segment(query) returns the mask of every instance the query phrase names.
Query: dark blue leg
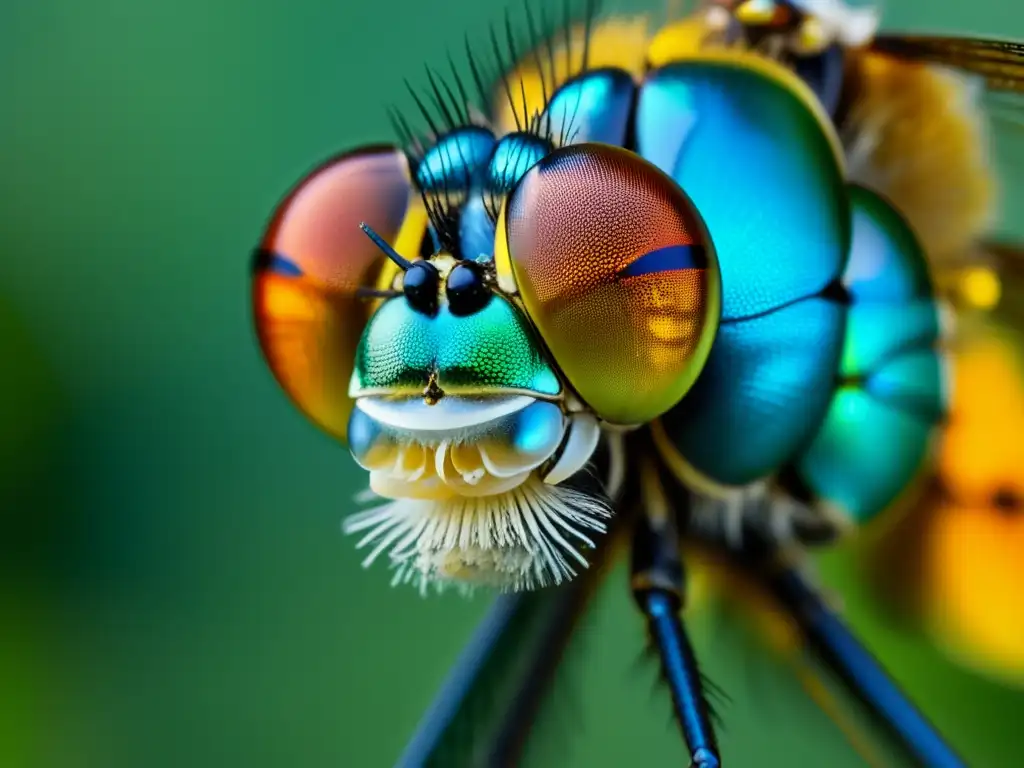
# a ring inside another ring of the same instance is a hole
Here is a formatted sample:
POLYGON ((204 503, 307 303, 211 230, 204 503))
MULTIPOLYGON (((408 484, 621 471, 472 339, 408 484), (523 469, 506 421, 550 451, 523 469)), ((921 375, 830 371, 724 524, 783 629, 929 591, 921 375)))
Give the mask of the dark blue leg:
POLYGON ((433 755, 441 750, 447 735, 455 725, 460 711, 469 698, 476 681, 486 666, 502 634, 509 628, 520 609, 523 595, 509 595, 498 598, 462 653, 396 765, 396 768, 418 768, 429 764, 433 755))
POLYGON ((526 593, 499 596, 473 635, 396 765, 403 768, 470 766, 474 768, 503 768, 518 765, 528 736, 542 704, 554 683, 556 672, 590 598, 604 574, 604 563, 614 544, 609 537, 592 559, 591 568, 568 584, 526 593))
MULTIPOLYGON (((576 643, 587 638, 580 630, 580 621, 621 547, 627 522, 623 515, 616 515, 596 549, 586 554, 590 566, 567 584, 497 597, 494 604, 469 641, 396 765, 400 768, 510 768, 519 764, 530 733, 542 714, 541 707, 557 684, 562 661, 576 650, 576 643)), ((594 474, 582 474, 573 483, 580 490, 597 497, 605 492, 596 478, 607 475, 609 458, 601 451, 595 457, 594 474)))
POLYGON ((856 697, 866 704, 875 719, 902 743, 917 763, 934 768, 963 768, 964 762, 943 739, 931 723, 920 713, 872 655, 829 607, 818 593, 799 572, 792 568, 781 568, 769 576, 772 589, 800 626, 810 647, 856 697))
POLYGON ((717 744, 702 686, 697 662, 679 616, 680 607, 679 602, 663 590, 648 590, 638 600, 647 620, 653 642, 660 656, 664 677, 670 688, 675 712, 691 755, 691 765, 695 768, 715 768, 720 765, 717 744))
POLYGON ((718 768, 721 762, 708 704, 704 694, 698 663, 680 617, 680 612, 685 603, 685 576, 680 554, 680 539, 677 525, 678 501, 671 507, 667 502, 659 479, 653 468, 645 468, 641 475, 641 495, 643 507, 634 524, 631 586, 636 602, 646 618, 652 643, 659 655, 664 679, 670 689, 674 711, 690 753, 692 767, 697 768, 718 768))

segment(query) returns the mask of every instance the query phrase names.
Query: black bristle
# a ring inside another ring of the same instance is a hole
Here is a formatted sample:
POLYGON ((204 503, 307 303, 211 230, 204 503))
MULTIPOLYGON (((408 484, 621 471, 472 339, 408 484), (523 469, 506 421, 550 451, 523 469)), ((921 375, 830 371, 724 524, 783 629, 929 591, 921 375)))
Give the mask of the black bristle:
MULTIPOLYGON (((546 52, 547 61, 551 82, 551 95, 552 97, 557 86, 557 79, 556 66, 554 52, 553 38, 547 37, 543 42, 546 52)), ((548 29, 548 24, 545 12, 545 5, 541 3, 540 10, 540 29, 544 30, 548 29)), ((545 134, 550 140, 551 124, 551 117, 548 113, 545 134)), ((547 104, 549 97, 545 96, 545 102, 547 104)))
POLYGON ((571 0, 563 0, 563 20, 562 29, 564 36, 564 43, 566 62, 566 77, 572 70, 572 23, 571 0))
POLYGON ((459 96, 457 100, 452 93, 445 82, 445 87, 448 91, 453 103, 460 104, 459 111, 460 120, 466 124, 470 123, 469 105, 471 103, 466 90, 464 82, 456 67, 454 60, 449 50, 447 57, 452 76, 459 96))
POLYGON ((432 99, 437 110, 440 114, 444 121, 448 131, 452 131, 459 127, 461 120, 456 120, 451 111, 444 97, 438 84, 438 80, 433 71, 428 65, 425 69, 430 86, 432 99))
MULTIPOLYGON (((701 696, 710 718, 717 729, 725 731, 724 722, 720 711, 731 703, 731 699, 725 691, 702 671, 698 671, 702 687, 701 696)), ((669 684, 659 654, 658 650, 652 637, 648 635, 643 651, 636 661, 637 666, 657 665, 657 673, 654 680, 654 693, 663 691, 669 684)))
MULTIPOLYGON (((521 57, 518 47, 515 40, 510 12, 506 8, 505 19, 505 32, 506 42, 510 64, 509 68, 515 67, 521 57)), ((523 113, 522 117, 523 129, 530 131, 532 119, 529 113, 529 109, 525 89, 525 82, 520 78, 520 88, 523 113)))
POLYGON ((542 100, 546 105, 549 100, 549 96, 547 80, 541 58, 541 50, 542 42, 535 26, 533 15, 530 9, 530 0, 525 0, 524 5, 529 39, 538 73, 540 79, 542 94, 542 100))
POLYGON ((517 130, 523 130, 523 126, 520 120, 511 88, 508 79, 508 73, 514 63, 511 65, 505 63, 501 48, 498 42, 497 33, 493 25, 490 29, 490 35, 493 51, 497 65, 501 73, 501 78, 509 104, 512 110, 514 120, 517 130))
POLYGON ((727 706, 732 700, 722 687, 720 686, 703 673, 701 673, 701 679, 705 694, 705 704, 708 710, 709 714, 717 729, 721 731, 726 731, 725 722, 721 715, 720 706, 727 706))
MULTIPOLYGON (((388 117, 415 170, 421 167, 427 150, 445 135, 471 125, 475 119, 473 114, 474 106, 485 114, 493 114, 493 100, 499 92, 510 106, 516 131, 535 135, 551 144, 571 142, 578 102, 570 120, 562 122, 560 140, 553 142, 551 115, 544 117, 547 105, 559 86, 555 48, 559 40, 564 40, 567 73, 572 73, 574 55, 573 24, 582 20, 585 31, 582 66, 588 66, 590 37, 598 7, 598 0, 563 0, 562 19, 553 30, 548 25, 548 15, 541 0, 524 0, 522 24, 518 31, 509 10, 504 15, 502 31, 496 24, 489 27, 490 56, 480 56, 466 35, 465 55, 476 96, 474 102, 469 99, 466 79, 460 74, 451 54, 447 54, 450 74, 444 75, 426 67, 426 95, 404 82, 427 133, 416 132, 405 117, 393 108, 388 110, 388 117), (524 81, 513 83, 512 70, 530 51, 540 79, 542 105, 531 115, 524 81), (540 3, 538 8, 531 7, 533 2, 540 3)), ((427 213, 437 240, 446 248, 457 247, 459 212, 470 179, 452 178, 450 172, 443 177, 429 178, 431 190, 423 195, 427 213)), ((497 199, 484 203, 492 220, 497 217, 497 199)), ((468 168, 463 161, 458 167, 468 168)))
POLYGON ((527 133, 534 133, 534 124, 538 115, 530 116, 529 113, 527 96, 526 94, 524 81, 521 78, 520 83, 520 88, 524 118, 524 128, 527 133))
POLYGON ((581 66, 581 71, 586 71, 589 66, 590 41, 593 23, 597 8, 597 0, 587 0, 586 10, 584 20, 584 36, 581 66))
POLYGON ((425 105, 409 81, 405 78, 404 83, 408 91, 412 97, 421 115, 428 126, 435 140, 442 135, 430 112, 425 105))

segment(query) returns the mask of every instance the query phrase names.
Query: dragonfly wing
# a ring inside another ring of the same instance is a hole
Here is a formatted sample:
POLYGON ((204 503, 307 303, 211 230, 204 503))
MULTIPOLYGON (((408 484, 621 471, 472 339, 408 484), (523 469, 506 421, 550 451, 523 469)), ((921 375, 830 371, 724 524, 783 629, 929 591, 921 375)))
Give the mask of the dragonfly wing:
POLYGON ((902 58, 949 66, 983 78, 990 89, 1007 91, 1024 92, 1024 42, 965 37, 889 34, 878 34, 870 45, 874 50, 902 58))

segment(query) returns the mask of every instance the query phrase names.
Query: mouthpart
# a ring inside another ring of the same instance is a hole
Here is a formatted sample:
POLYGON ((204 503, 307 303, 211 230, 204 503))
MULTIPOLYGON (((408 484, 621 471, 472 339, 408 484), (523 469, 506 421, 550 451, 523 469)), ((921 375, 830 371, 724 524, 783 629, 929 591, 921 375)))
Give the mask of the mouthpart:
POLYGON ((343 526, 346 533, 363 535, 356 548, 372 548, 362 564, 367 567, 386 551, 395 572, 392 583, 412 583, 424 591, 429 584, 485 585, 505 590, 524 590, 567 581, 588 564, 583 553, 597 545, 593 538, 604 533, 610 510, 606 500, 571 487, 564 482, 585 468, 602 435, 597 421, 590 413, 565 413, 559 403, 521 394, 469 397, 448 395, 430 405, 421 397, 365 397, 357 400, 347 431, 354 459, 370 473, 370 490, 385 502, 349 517, 343 526))

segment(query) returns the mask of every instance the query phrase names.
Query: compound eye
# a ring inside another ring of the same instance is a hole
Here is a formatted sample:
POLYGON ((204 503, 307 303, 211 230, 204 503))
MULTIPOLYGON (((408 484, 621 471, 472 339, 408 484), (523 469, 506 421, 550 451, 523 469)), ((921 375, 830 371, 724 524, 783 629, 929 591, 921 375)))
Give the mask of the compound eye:
POLYGON ((703 223, 692 203, 673 180, 634 153, 608 145, 584 144, 558 149, 533 167, 510 194, 499 220, 495 253, 500 280, 510 274, 530 317, 569 383, 598 416, 611 423, 636 424, 654 419, 677 403, 694 382, 708 355, 717 328, 720 306, 718 266, 703 223))
POLYGON ((277 382, 308 417, 329 434, 344 440, 352 403, 347 395, 357 344, 375 304, 356 294, 360 288, 388 288, 395 269, 359 227, 363 221, 396 249, 415 256, 425 231, 426 219, 418 195, 414 192, 405 155, 392 147, 373 147, 356 150, 326 163, 301 180, 275 212, 261 242, 253 268, 253 308, 257 334, 265 358, 277 382))

